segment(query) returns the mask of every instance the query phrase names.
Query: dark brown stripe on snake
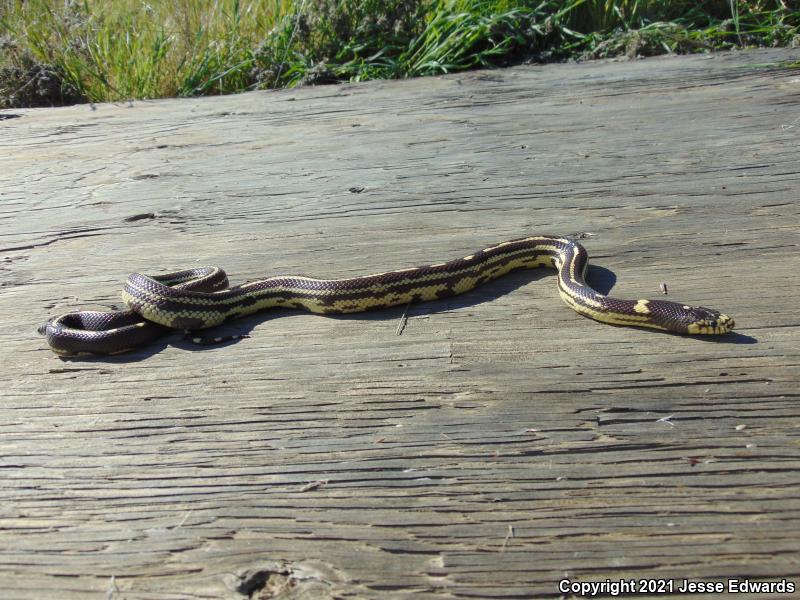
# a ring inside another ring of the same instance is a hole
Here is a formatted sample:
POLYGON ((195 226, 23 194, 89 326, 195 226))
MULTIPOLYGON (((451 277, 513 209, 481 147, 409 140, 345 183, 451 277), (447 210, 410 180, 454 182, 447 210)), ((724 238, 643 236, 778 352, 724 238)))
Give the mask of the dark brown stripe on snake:
MULTIPOLYGON (((414 275, 419 279, 411 282, 406 281, 412 270, 390 272, 373 277, 371 286, 363 286, 363 280, 368 278, 348 280, 346 286, 341 286, 329 297, 316 293, 306 293, 298 290, 303 285, 308 285, 309 280, 292 277, 275 277, 214 293, 216 299, 235 301, 240 307, 245 308, 268 298, 282 299, 290 306, 289 300, 295 300, 300 298, 316 300, 321 306, 329 306, 337 302, 350 302, 373 297, 375 293, 374 287, 380 282, 382 294, 404 294, 421 287, 419 278, 437 274, 441 276, 424 281, 424 287, 448 286, 439 292, 438 297, 445 298, 453 295, 455 286, 465 277, 483 278, 482 283, 492 278, 489 273, 508 260, 508 254, 493 257, 493 261, 474 264, 464 259, 458 259, 449 263, 450 271, 443 271, 445 265, 416 267, 414 275), (403 279, 388 283, 383 277, 396 275, 403 279), (461 263, 464 265, 458 273, 454 273, 454 265, 461 263), (289 288, 291 292, 278 292, 275 288, 289 288), (241 294, 246 287, 247 297, 241 294)), ((226 311, 203 302, 192 302, 193 298, 203 298, 204 294, 190 294, 184 291, 179 298, 168 298, 167 290, 159 290, 161 308, 168 312, 212 312, 223 315, 226 311)), ((556 252, 537 250, 523 247, 512 256, 516 259, 532 262, 543 256, 557 256, 556 252)), ((328 289, 327 285, 338 280, 316 280, 321 284, 315 287, 321 291, 328 289)), ((125 288, 130 294, 134 293, 126 281, 125 288)), ((145 284, 140 287, 146 290, 149 286, 145 284)))

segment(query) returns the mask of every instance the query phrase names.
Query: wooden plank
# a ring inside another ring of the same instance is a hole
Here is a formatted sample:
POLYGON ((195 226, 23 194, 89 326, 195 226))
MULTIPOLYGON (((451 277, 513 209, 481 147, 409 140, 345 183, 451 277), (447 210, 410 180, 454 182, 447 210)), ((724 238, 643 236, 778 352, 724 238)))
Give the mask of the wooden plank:
POLYGON ((0 422, 0 595, 4 598, 270 598, 382 597, 507 598, 558 596, 557 582, 637 578, 791 580, 798 586, 798 430, 797 204, 798 70, 780 65, 800 57, 797 49, 500 70, 398 82, 380 82, 210 98, 18 111, 22 118, 2 119, 0 292, 3 410, 0 422), (580 317, 559 302, 551 272, 519 273, 458 298, 410 307, 400 336, 404 309, 329 319, 288 311, 250 317, 230 326, 251 338, 201 351, 174 336, 151 349, 108 359, 61 361, 32 332, 47 316, 74 309, 116 306, 125 275, 218 263, 237 282, 283 272, 344 277, 454 258, 498 241, 538 233, 587 233, 596 287, 622 297, 659 297, 664 282, 672 299, 722 308, 737 318, 737 335, 712 341, 606 326, 580 317))

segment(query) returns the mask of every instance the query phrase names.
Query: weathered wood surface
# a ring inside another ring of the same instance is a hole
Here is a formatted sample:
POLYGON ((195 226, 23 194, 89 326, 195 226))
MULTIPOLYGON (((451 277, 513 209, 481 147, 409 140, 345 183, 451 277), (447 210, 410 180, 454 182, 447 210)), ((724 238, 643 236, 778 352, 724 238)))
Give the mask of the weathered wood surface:
POLYGON ((0 598, 149 598, 332 597, 518 598, 558 596, 557 581, 638 577, 792 579, 799 585, 800 492, 799 325, 797 302, 800 73, 779 63, 800 58, 798 50, 498 70, 426 79, 196 99, 0 113, 2 411, 0 419, 0 598), (518 273, 460 298, 408 308, 406 328, 397 335, 404 309, 342 319, 287 311, 249 318, 232 327, 253 337, 201 351, 173 337, 153 349, 111 359, 64 362, 33 331, 49 314, 116 304, 125 275, 218 263, 236 282, 282 272, 348 276, 454 258, 494 242, 539 232, 588 232, 596 285, 623 297, 659 297, 662 281, 673 299, 722 308, 736 317, 739 334, 716 342, 607 326, 580 317, 559 301, 551 272, 518 273))

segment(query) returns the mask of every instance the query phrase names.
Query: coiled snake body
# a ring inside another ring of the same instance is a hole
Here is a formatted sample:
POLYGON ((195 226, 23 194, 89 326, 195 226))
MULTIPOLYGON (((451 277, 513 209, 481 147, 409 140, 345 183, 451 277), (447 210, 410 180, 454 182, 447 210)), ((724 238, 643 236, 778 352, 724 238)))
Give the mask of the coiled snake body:
POLYGON ((344 314, 444 298, 465 292, 485 282, 521 268, 552 267, 558 271, 557 283, 561 298, 578 313, 605 323, 642 327, 684 334, 714 335, 728 333, 735 326, 732 318, 715 310, 662 300, 622 300, 600 294, 587 285, 584 278, 588 265, 588 254, 579 242, 562 237, 538 236, 504 242, 452 261, 345 279, 319 279, 302 276, 276 276, 229 288, 225 273, 220 268, 208 267, 155 276, 134 273, 128 277, 121 296, 131 310, 110 312, 74 312, 52 319, 40 328, 53 350, 60 355, 120 353, 147 343, 167 332, 168 328, 195 330, 209 327, 268 308, 279 307, 304 309, 319 314, 344 314))

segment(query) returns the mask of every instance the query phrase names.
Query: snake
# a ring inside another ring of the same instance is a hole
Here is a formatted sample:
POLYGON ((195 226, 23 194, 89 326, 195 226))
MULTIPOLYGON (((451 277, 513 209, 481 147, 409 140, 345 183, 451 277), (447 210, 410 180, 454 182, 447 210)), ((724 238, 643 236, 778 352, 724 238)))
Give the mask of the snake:
POLYGON ((52 318, 39 328, 53 351, 62 356, 89 354, 117 354, 143 346, 173 330, 193 331, 208 328, 269 308, 294 308, 324 315, 356 313, 412 303, 439 300, 460 294, 518 269, 548 267, 556 270, 559 295, 568 306, 581 315, 612 325, 640 327, 680 334, 697 335, 722 335, 732 331, 735 323, 733 318, 714 309, 664 300, 624 300, 601 294, 587 284, 588 253, 580 243, 571 237, 544 235, 505 241, 450 261, 342 279, 322 279, 300 275, 279 275, 230 287, 226 273, 218 267, 202 267, 154 276, 134 273, 127 278, 121 294, 128 310, 109 311, 79 311, 52 318))

